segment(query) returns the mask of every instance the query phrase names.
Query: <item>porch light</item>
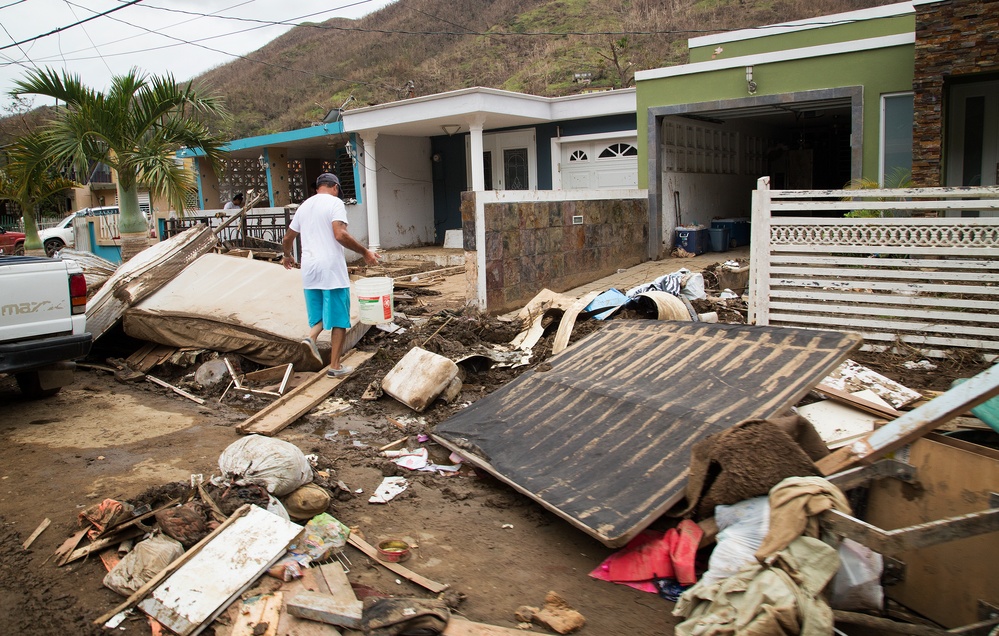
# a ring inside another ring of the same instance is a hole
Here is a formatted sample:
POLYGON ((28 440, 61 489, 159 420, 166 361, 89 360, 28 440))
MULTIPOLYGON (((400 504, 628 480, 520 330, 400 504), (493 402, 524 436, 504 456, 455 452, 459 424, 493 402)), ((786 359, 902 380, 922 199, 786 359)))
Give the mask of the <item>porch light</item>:
POLYGON ((746 66, 746 73, 747 89, 750 94, 755 94, 757 90, 757 85, 753 78, 753 66, 746 66))
POLYGON ((448 136, 451 136, 459 131, 461 127, 460 125, 450 124, 440 126, 442 129, 448 136))

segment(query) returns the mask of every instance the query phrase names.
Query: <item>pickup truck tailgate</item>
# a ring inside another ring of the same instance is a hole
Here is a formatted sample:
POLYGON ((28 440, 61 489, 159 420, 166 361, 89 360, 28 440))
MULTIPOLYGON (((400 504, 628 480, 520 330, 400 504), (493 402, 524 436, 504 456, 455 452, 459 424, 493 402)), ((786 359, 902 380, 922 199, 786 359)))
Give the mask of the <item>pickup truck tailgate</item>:
POLYGON ((70 274, 83 272, 81 268, 73 261, 60 261, 44 258, 21 257, 12 259, 0 258, 0 342, 12 342, 42 336, 74 334, 84 334, 86 319, 84 314, 72 315, 69 281, 70 274))

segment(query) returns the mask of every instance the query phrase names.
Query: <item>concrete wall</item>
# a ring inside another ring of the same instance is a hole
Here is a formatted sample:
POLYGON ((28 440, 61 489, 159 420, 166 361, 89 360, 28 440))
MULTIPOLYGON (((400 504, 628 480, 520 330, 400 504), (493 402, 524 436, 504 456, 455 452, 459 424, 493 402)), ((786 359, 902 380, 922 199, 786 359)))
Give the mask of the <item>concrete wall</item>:
POLYGON ((644 261, 648 239, 648 199, 643 190, 624 191, 573 191, 467 192, 462 195, 463 236, 465 253, 475 260, 470 264, 475 272, 476 286, 469 298, 477 297, 480 309, 490 313, 498 313, 522 306, 544 288, 562 292, 644 261), (573 217, 582 217, 582 224, 573 224, 573 217))
POLYGON ((914 93, 913 181, 915 186, 930 187, 943 185, 942 160, 945 108, 945 80, 965 79, 969 76, 999 72, 999 5, 994 2, 955 0, 951 1, 917 5, 916 26, 914 93))
MULTIPOLYGON (((377 167, 365 165, 364 180, 370 179, 369 172, 377 168, 380 246, 385 249, 394 249, 435 243, 434 208, 431 144, 429 138, 386 136, 378 136, 376 144, 377 167)), ((350 216, 352 234, 354 229, 354 218, 350 216)))

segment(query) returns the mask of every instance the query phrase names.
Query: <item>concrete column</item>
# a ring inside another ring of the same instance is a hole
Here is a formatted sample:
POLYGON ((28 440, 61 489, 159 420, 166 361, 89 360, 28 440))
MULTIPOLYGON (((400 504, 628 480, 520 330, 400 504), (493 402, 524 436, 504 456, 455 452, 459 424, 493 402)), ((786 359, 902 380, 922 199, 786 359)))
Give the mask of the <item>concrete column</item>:
POLYGON ((267 175, 268 191, 272 207, 284 207, 290 203, 290 187, 288 169, 288 159, 287 149, 282 147, 269 147, 264 150, 265 159, 267 163, 267 175))
POLYGON ((380 235, 378 209, 378 193, 376 147, 376 140, 379 133, 362 133, 364 157, 361 163, 363 167, 363 184, 365 195, 368 229, 368 248, 374 251, 380 249, 380 235))
POLYGON ((483 159, 483 132, 484 122, 480 121, 475 121, 469 126, 470 134, 470 158, 472 177, 472 190, 479 193, 485 189, 483 159))

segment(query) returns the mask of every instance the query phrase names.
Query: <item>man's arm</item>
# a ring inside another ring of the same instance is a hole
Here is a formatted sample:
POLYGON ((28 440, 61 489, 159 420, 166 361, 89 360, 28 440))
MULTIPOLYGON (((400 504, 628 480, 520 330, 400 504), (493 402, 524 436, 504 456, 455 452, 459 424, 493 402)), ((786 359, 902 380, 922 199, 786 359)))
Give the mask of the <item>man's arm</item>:
POLYGON ((291 269, 294 267, 295 261, 292 255, 294 243, 299 234, 299 233, 287 227, 286 233, 282 242, 283 250, 283 255, 280 263, 287 269, 291 269))
POLYGON ((361 254, 368 265, 374 265, 380 260, 380 256, 374 252, 362 246, 355 238, 351 236, 347 230, 347 224, 341 221, 333 221, 333 229, 336 240, 344 247, 361 254))

